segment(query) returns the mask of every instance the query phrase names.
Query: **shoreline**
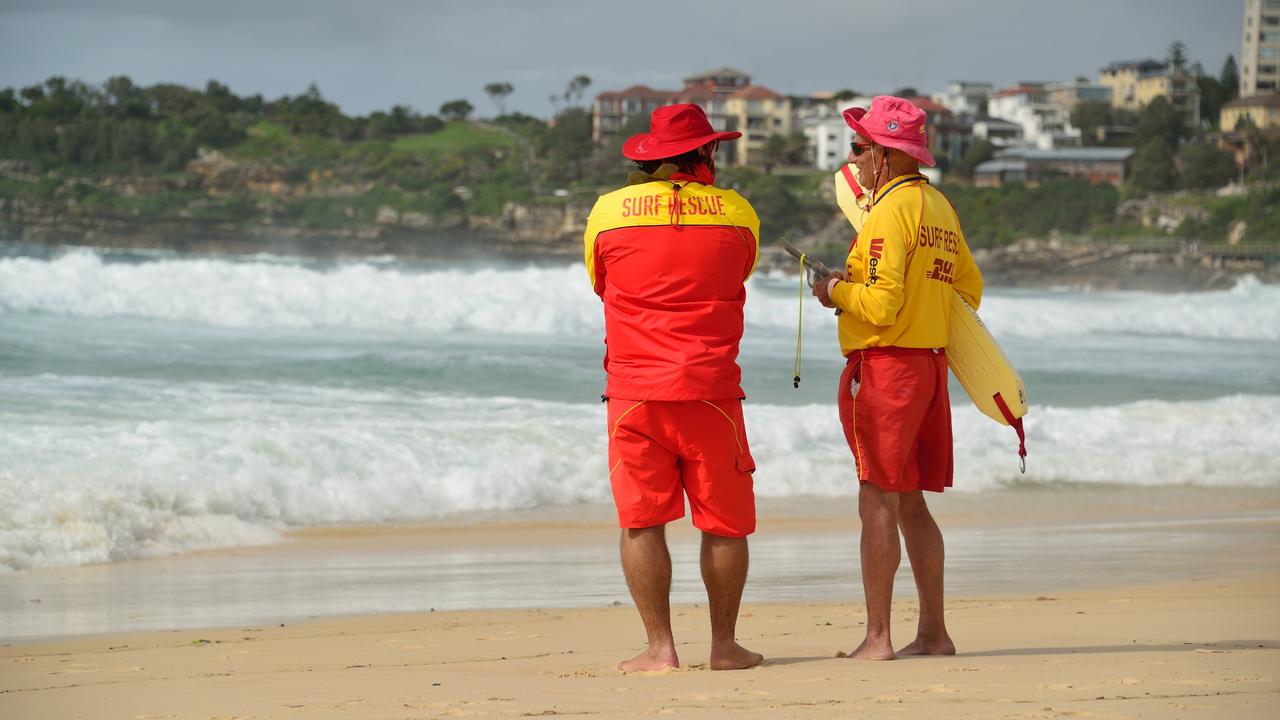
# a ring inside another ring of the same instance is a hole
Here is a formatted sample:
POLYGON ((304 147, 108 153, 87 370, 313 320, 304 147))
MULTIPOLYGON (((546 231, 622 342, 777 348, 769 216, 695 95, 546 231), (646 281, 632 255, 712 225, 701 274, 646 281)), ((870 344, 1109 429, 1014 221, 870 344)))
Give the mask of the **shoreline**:
MULTIPOLYGON (((291 531, 280 544, 203 550, 182 555, 105 564, 32 570, 5 576, 0 586, 0 642, 25 642, 127 631, 156 631, 387 613, 528 608, 606 607, 631 604, 617 561, 617 530, 610 506, 573 506, 523 513, 486 513, 436 522, 305 528, 291 531)), ((1280 490, 1268 488, 1067 488, 948 494, 930 501, 948 543, 948 593, 955 597, 1088 590, 1280 571, 1280 490)), ((834 602, 860 593, 855 497, 761 499, 759 530, 752 538, 752 567, 744 602, 834 602)), ((668 526, 673 562, 673 603, 705 602, 697 565, 699 535, 686 519, 668 526)), ((895 589, 905 599, 914 592, 905 554, 895 589)))
MULTIPOLYGON (((653 714, 683 717, 813 718, 873 715, 1036 718, 1081 717, 1133 718, 1272 717, 1280 704, 1280 617, 1274 611, 1280 573, 1050 594, 988 595, 948 598, 948 624, 960 651, 956 656, 866 663, 834 657, 859 641, 865 616, 859 601, 744 604, 737 633, 743 645, 766 654, 765 664, 751 670, 719 673, 707 670, 708 632, 705 604, 674 606, 673 621, 683 668, 658 673, 620 674, 613 665, 643 647, 643 631, 631 607, 464 611, 342 617, 276 626, 244 625, 220 629, 115 634, 0 647, 0 713, 7 717, 184 718, 409 717, 585 715, 611 719, 653 714)), ((915 600, 895 602, 893 633, 898 648, 911 638, 915 600)))

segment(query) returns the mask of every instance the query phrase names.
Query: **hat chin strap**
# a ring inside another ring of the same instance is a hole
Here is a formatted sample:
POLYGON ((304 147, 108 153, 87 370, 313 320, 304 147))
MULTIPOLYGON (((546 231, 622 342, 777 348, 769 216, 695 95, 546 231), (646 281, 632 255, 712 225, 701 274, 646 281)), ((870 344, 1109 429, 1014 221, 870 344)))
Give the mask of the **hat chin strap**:
POLYGON ((874 206, 876 202, 878 192, 882 185, 880 178, 882 170, 888 172, 887 152, 881 152, 881 164, 877 166, 875 160, 875 150, 878 145, 873 145, 869 150, 872 155, 872 161, 874 169, 872 187, 870 193, 870 206, 874 206))

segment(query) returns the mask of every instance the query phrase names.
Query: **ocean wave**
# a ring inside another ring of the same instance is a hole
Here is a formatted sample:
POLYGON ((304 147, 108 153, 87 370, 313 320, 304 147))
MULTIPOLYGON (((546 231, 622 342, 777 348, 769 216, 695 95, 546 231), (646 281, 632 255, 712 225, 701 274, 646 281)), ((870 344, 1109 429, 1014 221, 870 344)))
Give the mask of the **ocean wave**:
MULTIPOLYGON (((379 330, 473 331, 547 335, 598 335, 604 331, 600 304, 589 289, 583 265, 483 270, 473 268, 409 269, 384 260, 346 263, 324 269, 281 258, 224 259, 167 257, 134 263, 112 262, 93 251, 73 251, 49 260, 20 257, 0 258, 0 311, 36 312, 94 318, 125 316, 235 328, 339 328, 379 330)), ((1038 339, 1120 334, 1215 339, 1280 341, 1280 289, 1246 277, 1229 291, 1171 294, 1132 292, 988 293, 980 311, 996 337, 1038 339)), ((762 274, 751 281, 745 313, 748 326, 794 332, 797 300, 795 277, 762 274)), ((815 334, 834 329, 834 317, 809 297, 804 304, 805 324, 815 334)))
MULTIPOLYGON (((196 549, 276 542, 288 528, 333 524, 428 520, 466 512, 609 502, 603 406, 500 398, 459 397, 273 385, 168 384, 136 380, 45 377, 16 382, 14 390, 34 399, 48 392, 46 410, 0 409, 0 571, 106 562, 186 552, 196 549), (130 406, 127 417, 103 409, 130 406)), ((1280 396, 1238 396, 1195 402, 1150 401, 1096 408, 1035 407, 1027 422, 1029 456, 1026 476, 1018 474, 1014 432, 983 417, 968 404, 955 406, 956 491, 982 493, 1017 482, 1278 487, 1273 460, 1280 452, 1280 396)), ((747 405, 748 437, 757 463, 756 490, 763 497, 852 495, 856 488, 851 461, 832 406, 747 405)))

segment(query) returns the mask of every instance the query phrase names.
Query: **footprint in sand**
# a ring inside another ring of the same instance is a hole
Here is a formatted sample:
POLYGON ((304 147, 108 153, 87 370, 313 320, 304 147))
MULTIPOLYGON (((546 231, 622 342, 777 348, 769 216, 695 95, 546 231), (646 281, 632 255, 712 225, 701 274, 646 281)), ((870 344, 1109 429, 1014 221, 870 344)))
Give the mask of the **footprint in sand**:
POLYGON ((937 684, 926 688, 921 692, 928 694, 954 694, 959 692, 959 690, 942 684, 937 684))

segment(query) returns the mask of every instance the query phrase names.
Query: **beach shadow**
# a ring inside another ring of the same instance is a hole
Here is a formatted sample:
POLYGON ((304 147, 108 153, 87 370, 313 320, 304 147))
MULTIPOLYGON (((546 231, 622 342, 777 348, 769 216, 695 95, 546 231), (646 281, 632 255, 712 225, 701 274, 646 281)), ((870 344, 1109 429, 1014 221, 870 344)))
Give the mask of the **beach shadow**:
POLYGON ((821 661, 833 659, 834 655, 826 656, 796 657, 767 658, 761 663, 761 667, 770 666, 781 666, 804 663, 821 661))
MULTIPOLYGON (((1222 652, 1263 649, 1280 649, 1280 640, 1230 640, 1210 643, 1179 643, 1156 645, 1134 643, 1104 646, 1020 648, 1015 648, 959 653, 955 657, 988 657, 1115 653, 1138 652, 1191 652, 1195 651, 1222 652)), ((914 656, 901 658, 898 660, 909 660, 931 656, 914 656)))

